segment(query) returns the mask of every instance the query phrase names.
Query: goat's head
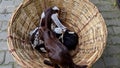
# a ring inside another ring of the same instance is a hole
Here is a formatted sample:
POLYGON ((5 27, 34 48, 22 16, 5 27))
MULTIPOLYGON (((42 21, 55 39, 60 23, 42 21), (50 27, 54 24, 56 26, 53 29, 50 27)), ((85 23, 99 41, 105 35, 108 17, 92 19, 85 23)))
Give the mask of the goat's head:
POLYGON ((40 25, 41 27, 45 27, 51 29, 51 24, 52 22, 51 15, 55 14, 59 12, 59 8, 55 6, 53 7, 51 7, 47 9, 41 14, 41 18, 40 25))

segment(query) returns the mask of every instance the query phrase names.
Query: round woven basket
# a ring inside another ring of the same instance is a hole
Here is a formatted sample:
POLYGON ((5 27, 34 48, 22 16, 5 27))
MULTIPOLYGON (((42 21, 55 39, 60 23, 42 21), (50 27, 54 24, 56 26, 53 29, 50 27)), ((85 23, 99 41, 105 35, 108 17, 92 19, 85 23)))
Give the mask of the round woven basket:
POLYGON ((74 62, 79 65, 88 65, 88 67, 91 67, 93 63, 95 63, 100 57, 103 52, 104 49, 106 44, 107 31, 106 26, 104 20, 102 16, 99 12, 97 8, 88 0, 24 0, 22 4, 17 8, 12 17, 9 23, 8 30, 8 42, 9 50, 14 58, 22 67, 33 68, 51 68, 49 67, 43 63, 43 60, 46 59, 42 54, 37 51, 33 49, 29 43, 29 35, 30 31, 34 29, 38 26, 40 17, 40 15, 43 11, 45 9, 51 6, 55 6, 59 7, 61 11, 60 14, 60 18, 65 26, 66 26, 71 30, 76 32, 79 36, 79 42, 78 46, 74 52, 72 52, 76 55, 73 58, 74 62))

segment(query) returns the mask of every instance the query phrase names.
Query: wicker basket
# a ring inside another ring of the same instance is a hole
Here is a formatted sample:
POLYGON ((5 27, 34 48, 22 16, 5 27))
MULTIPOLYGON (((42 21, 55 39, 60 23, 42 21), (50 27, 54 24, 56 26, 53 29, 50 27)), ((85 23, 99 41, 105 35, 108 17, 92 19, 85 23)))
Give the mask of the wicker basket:
POLYGON ((73 59, 76 64, 82 65, 87 64, 90 68, 94 62, 95 63, 100 57, 103 52, 104 49, 106 44, 107 31, 105 23, 103 18, 96 7, 88 0, 25 0, 16 10, 13 15, 10 22, 9 21, 8 32, 8 42, 9 50, 14 58, 22 67, 29 68, 50 68, 43 63, 43 60, 46 59, 43 55, 37 52, 36 50, 32 49, 31 45, 29 43, 29 32, 35 28, 36 28, 39 23, 39 18, 42 11, 50 6, 58 6, 61 10, 60 14, 60 18, 63 22, 63 24, 69 28, 71 30, 75 31, 79 36, 79 44, 77 48, 73 53, 76 54, 73 58, 73 59))

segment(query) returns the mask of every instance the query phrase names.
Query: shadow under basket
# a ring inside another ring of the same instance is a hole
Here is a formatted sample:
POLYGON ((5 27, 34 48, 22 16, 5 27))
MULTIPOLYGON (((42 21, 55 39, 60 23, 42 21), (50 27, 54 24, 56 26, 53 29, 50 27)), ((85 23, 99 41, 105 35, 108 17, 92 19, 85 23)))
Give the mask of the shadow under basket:
POLYGON ((52 6, 56 6, 60 8, 60 16, 59 18, 63 21, 61 22, 71 30, 76 32, 79 36, 79 42, 75 51, 70 52, 73 57, 74 62, 79 65, 88 65, 88 68, 92 66, 100 57, 102 54, 106 44, 107 32, 107 30, 106 25, 102 16, 99 12, 95 5, 93 4, 88 0, 24 0, 16 10, 13 15, 9 23, 8 28, 8 40, 7 38, 9 50, 12 55, 17 62, 23 67, 28 68, 51 68, 49 67, 43 63, 44 59, 46 59, 48 58, 44 55, 33 49, 29 42, 29 33, 39 25, 39 22, 40 16, 44 9, 45 9, 52 6))

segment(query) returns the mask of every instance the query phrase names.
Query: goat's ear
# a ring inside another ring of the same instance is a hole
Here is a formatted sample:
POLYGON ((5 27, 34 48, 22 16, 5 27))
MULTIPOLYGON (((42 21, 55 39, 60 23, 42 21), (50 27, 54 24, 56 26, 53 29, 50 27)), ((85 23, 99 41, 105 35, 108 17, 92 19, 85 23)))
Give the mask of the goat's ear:
POLYGON ((58 10, 60 9, 56 6, 55 5, 52 9, 56 11, 57 10, 58 10))
POLYGON ((45 16, 45 12, 42 12, 41 17, 42 20, 45 16))

